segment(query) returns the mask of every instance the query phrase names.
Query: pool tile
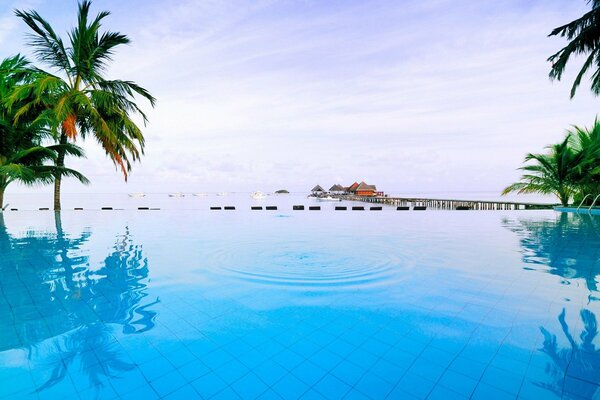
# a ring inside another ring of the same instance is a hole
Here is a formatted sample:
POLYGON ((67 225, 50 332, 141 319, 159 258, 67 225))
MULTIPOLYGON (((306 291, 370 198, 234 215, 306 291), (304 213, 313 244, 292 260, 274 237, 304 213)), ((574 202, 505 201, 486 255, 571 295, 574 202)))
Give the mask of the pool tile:
POLYGON ((546 388, 540 386, 537 382, 526 379, 523 383, 518 394, 519 399, 530 400, 537 400, 541 399, 548 400, 558 400, 562 398, 561 394, 552 391, 546 388))
MULTIPOLYGON (((291 347, 292 350, 298 354, 307 358, 308 358, 323 348, 319 345, 311 340, 307 339, 302 339, 291 347)), ((342 341, 335 341, 336 345, 327 347, 332 351, 337 354, 336 350, 337 346, 337 343, 342 341)), ((343 343, 341 347, 340 345, 340 350, 344 349, 343 348, 343 343)), ((339 354, 337 355, 344 356, 339 354)))
POLYGON ((455 392, 460 394, 465 397, 470 397, 478 383, 478 381, 473 379, 469 377, 453 371, 447 370, 441 378, 438 383, 439 384, 455 392))
POLYGON ((248 373, 250 370, 237 360, 232 360, 213 371, 218 375, 229 385, 236 381, 240 378, 248 373))
POLYGON ((211 398, 211 399, 218 400, 227 400, 242 399, 231 387, 227 387, 221 391, 211 398))
POLYGON ((378 357, 380 357, 384 354, 392 347, 388 344, 380 341, 376 339, 371 339, 363 343, 360 349, 363 349, 378 357))
POLYGON ((84 390, 78 391, 78 395, 81 400, 90 400, 105 399, 109 400, 119 397, 111 385, 107 383, 108 384, 103 384, 92 386, 84 390))
POLYGON ((252 371, 241 378, 231 385, 232 389, 243 399, 253 399, 257 398, 263 394, 264 392, 268 390, 268 386, 256 375, 252 371))
POLYGON ((250 351, 246 352, 237 358, 240 362, 250 369, 252 369, 264 362, 268 357, 259 351, 260 350, 252 349, 250 351))
POLYGON ((201 359, 204 356, 216 350, 217 350, 218 346, 213 342, 208 339, 200 339, 202 340, 197 340, 191 343, 186 346, 192 354, 201 359))
POLYGON ((192 361, 197 359, 195 355, 190 352, 187 348, 183 347, 176 350, 164 356, 177 368, 178 368, 192 361))
POLYGON ((332 400, 336 400, 344 397, 344 396, 352 387, 343 382, 339 379, 332 375, 328 374, 316 383, 313 387, 316 390, 326 398, 332 400))
POLYGON ((564 385, 563 387, 565 395, 570 395, 574 397, 578 397, 584 399, 594 398, 594 395, 600 394, 600 382, 595 382, 595 383, 574 378, 567 376, 564 381, 564 385))
POLYGON ((253 369, 252 372, 256 374, 259 378, 267 384, 272 385, 278 381, 289 372, 280 365, 273 361, 269 360, 264 363, 253 369))
POLYGON ((187 383, 186 379, 177 371, 172 371, 167 374, 160 377, 156 379, 150 381, 150 384, 159 396, 163 397, 169 394, 186 385, 187 383))
POLYGON ((310 361, 327 371, 331 370, 333 368, 341 362, 342 358, 338 356, 326 349, 324 349, 314 354, 315 355, 309 358, 310 361))
POLYGON ((163 398, 165 400, 187 400, 200 399, 199 394, 195 391, 191 385, 186 385, 177 390, 163 398))
POLYGON ((270 389, 268 389, 268 390, 261 394, 257 399, 260 400, 285 400, 278 394, 274 391, 270 389))
POLYGON ((337 338, 336 336, 327 332, 321 330, 313 333, 309 337, 310 340, 321 346, 327 346, 331 343, 335 341, 337 338))
POLYGON ((286 349, 285 347, 278 343, 273 341, 270 341, 265 343, 258 348, 256 349, 259 351, 267 357, 270 358, 281 352, 286 349))
POLYGON ((143 364, 156 359, 162 357, 162 354, 152 346, 146 343, 134 343, 132 348, 124 347, 132 361, 138 365, 143 364))
POLYGON ((491 366, 489 366, 486 370, 481 379, 481 381, 499 389, 515 395, 519 393, 520 388, 523 381, 523 376, 519 375, 491 366))
POLYGON ((204 375, 212 371, 206 366, 206 365, 199 360, 195 360, 186 364, 178 369, 182 376, 189 382, 191 382, 204 375))
POLYGON ((305 361, 305 358, 294 352, 288 349, 285 349, 280 352, 272 357, 272 361, 273 360, 278 363, 289 371, 293 369, 304 361, 305 361))
POLYGON ((361 392, 367 394, 371 397, 377 399, 381 399, 385 398, 391 392, 394 387, 394 385, 390 383, 371 373, 368 373, 361 377, 361 378, 354 387, 361 392))
POLYGON ((60 398, 67 398, 76 395, 77 391, 70 379, 67 377, 56 384, 52 386, 50 386, 38 391, 38 395, 41 400, 48 400, 60 398))
POLYGON ((366 368, 370 368, 377 362, 379 358, 371 353, 360 348, 350 353, 346 358, 347 360, 363 366, 366 368))
POLYGON ((175 370, 176 369, 165 357, 161 357, 154 360, 145 363, 139 366, 140 370, 147 380, 152 380, 164 375, 175 370))
MULTIPOLYGON (((10 385, 4 384, 0 385, 0 398, 9 396, 24 392, 31 391, 35 388, 34 382, 30 374, 26 372, 15 375, 13 375, 6 381, 10 381, 12 383, 10 385)), ((40 386, 44 383, 46 379, 45 379, 39 383, 40 386)))
POLYGON ((309 361, 304 361, 299 365, 291 370, 292 374, 308 385, 312 386, 324 377, 328 373, 324 369, 309 361))
POLYGON ((409 371, 414 374, 418 375, 431 381, 438 381, 441 377, 447 370, 446 368, 423 358, 418 358, 410 367, 409 371))
POLYGON ((353 363, 349 361, 345 360, 338 365, 330 371, 330 373, 346 383, 352 386, 356 384, 359 380, 365 373, 366 369, 353 363))
POLYGON ((364 342, 368 340, 368 337, 361 333, 353 330, 350 330, 341 335, 340 338, 348 342, 353 345, 358 346, 362 345, 364 342))
POLYGON ((427 346, 419 356, 421 358, 430 362, 438 365, 444 367, 448 367, 455 357, 455 355, 451 353, 445 351, 432 346, 427 346))
POLYGON ((476 361, 468 359, 464 357, 457 357, 451 364, 449 367, 449 370, 457 372, 470 377, 471 379, 479 380, 483 374, 486 368, 486 364, 476 361))
POLYGON ((398 367, 407 369, 414 364, 418 357, 418 355, 404 351, 402 348, 394 347, 383 356, 383 360, 384 359, 398 366, 398 367))
POLYGON ((291 400, 300 398, 310 387, 304 383, 290 373, 288 373, 276 383, 271 387, 275 392, 285 399, 291 400))
MULTIPOLYGON (((389 383, 396 384, 406 372, 406 369, 400 367, 395 364, 388 361, 384 359, 380 359, 370 368, 370 372, 375 374, 384 380, 389 383)), ((414 364, 412 369, 414 370, 414 364)))
POLYGON ((148 382, 143 375, 138 369, 136 369, 125 373, 119 374, 119 376, 109 379, 110 383, 115 390, 119 396, 123 396, 141 387, 148 387, 148 382))
POLYGON ((200 358, 202 362, 210 368, 214 370, 233 360, 233 357, 227 352, 220 348, 207 354, 200 358))
POLYGON ((474 400, 511 400, 515 398, 515 396, 506 392, 489 385, 480 382, 473 393, 472 398, 474 400))
POLYGON ((221 378, 214 373, 210 373, 203 376, 192 382, 192 385, 197 393, 204 398, 210 398, 218 393, 228 386, 221 378))
MULTIPOLYGON (((466 400, 470 398, 460 394, 452 390, 441 385, 436 385, 427 397, 427 400, 466 400)), ((491 398, 487 400, 492 400, 491 398)))
POLYGON ((231 343, 226 346, 225 348, 230 354, 236 358, 238 358, 250 351, 251 351, 255 348, 249 344, 242 339, 238 339, 231 343))
POLYGON ((308 391, 303 394, 300 398, 302 400, 327 400, 328 398, 313 389, 309 389, 308 391))
POLYGON ((152 400, 159 399, 159 397, 153 389, 149 385, 145 386, 139 387, 125 394, 120 396, 121 399, 126 400, 137 400, 142 399, 147 400, 145 399, 152 400))
POLYGON ((411 395, 420 399, 425 399, 434 386, 434 382, 431 381, 409 372, 402 378, 398 384, 394 389, 394 393, 397 389, 400 392, 405 392, 411 395))
POLYGON ((491 363, 492 366, 520 375, 524 375, 528 368, 528 362, 525 362, 517 360, 499 354, 495 356, 491 363))

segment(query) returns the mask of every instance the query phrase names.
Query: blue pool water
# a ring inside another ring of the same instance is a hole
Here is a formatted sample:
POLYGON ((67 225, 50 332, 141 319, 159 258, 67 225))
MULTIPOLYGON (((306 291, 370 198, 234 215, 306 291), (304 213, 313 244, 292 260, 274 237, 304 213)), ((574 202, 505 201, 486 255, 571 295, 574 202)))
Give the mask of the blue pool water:
POLYGON ((0 221, 0 399, 195 399, 297 399, 511 399, 591 399, 600 397, 600 340, 597 335, 597 319, 600 314, 600 217, 557 213, 553 211, 473 212, 397 212, 389 209, 379 212, 293 212, 287 209, 274 212, 145 211, 64 211, 58 218, 53 212, 25 211, 6 213, 0 221))

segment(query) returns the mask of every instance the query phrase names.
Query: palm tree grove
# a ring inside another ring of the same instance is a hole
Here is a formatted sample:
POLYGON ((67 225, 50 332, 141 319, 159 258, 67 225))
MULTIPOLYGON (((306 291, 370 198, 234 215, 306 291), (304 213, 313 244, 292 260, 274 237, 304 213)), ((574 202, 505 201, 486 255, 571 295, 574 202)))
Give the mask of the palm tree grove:
MULTIPOLYGON (((590 129, 575 126, 569 130, 561 143, 548 146, 548 152, 540 154, 528 154, 525 159, 529 164, 521 168, 525 172, 520 181, 505 188, 503 194, 512 192, 550 194, 555 195, 564 207, 572 201, 579 204, 592 205, 594 200, 600 196, 600 125, 597 118, 590 129)), ((596 95, 600 94, 600 0, 590 0, 592 10, 572 22, 554 29, 549 35, 564 37, 570 42, 547 60, 552 63, 550 74, 551 79, 561 80, 569 60, 579 55, 585 55, 585 61, 577 75, 571 89, 570 96, 573 98, 585 75, 591 71, 591 90, 596 95)))
POLYGON ((139 160, 144 151, 144 135, 133 117, 140 116, 143 123, 147 122, 146 115, 136 103, 136 96, 146 100, 154 107, 156 99, 146 90, 132 81, 106 78, 105 72, 117 48, 130 42, 128 36, 117 32, 102 31, 102 23, 111 13, 104 11, 91 18, 89 14, 91 1, 79 2, 76 26, 67 34, 68 40, 64 41, 48 21, 36 12, 16 10, 15 14, 31 29, 27 42, 38 63, 33 64, 20 54, 3 60, 0 69, 1 98, 0 111, 0 205, 6 185, 16 180, 26 184, 54 183, 54 210, 61 210, 61 184, 64 177, 73 177, 84 183, 89 182, 82 174, 65 167, 68 156, 83 157, 83 151, 72 143, 78 137, 95 139, 126 180, 134 162, 139 160))

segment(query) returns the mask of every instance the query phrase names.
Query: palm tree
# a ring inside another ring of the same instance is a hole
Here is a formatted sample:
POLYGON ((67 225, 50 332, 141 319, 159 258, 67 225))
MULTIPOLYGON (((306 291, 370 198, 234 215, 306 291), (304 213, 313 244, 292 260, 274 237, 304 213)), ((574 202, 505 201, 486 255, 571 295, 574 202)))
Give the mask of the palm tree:
MULTIPOLYGON (((33 101, 28 102, 17 111, 16 118, 29 112, 31 108, 43 105, 45 110, 40 113, 40 118, 53 122, 52 127, 58 131, 58 144, 63 145, 79 136, 84 138, 91 136, 98 142, 115 165, 121 169, 126 180, 134 161, 138 161, 143 153, 145 140, 141 130, 133 120, 137 114, 146 125, 147 117, 135 102, 136 96, 147 99, 153 107, 156 101, 147 90, 130 81, 105 79, 104 75, 117 47, 131 42, 126 35, 116 32, 100 32, 101 23, 110 13, 106 11, 100 12, 94 19, 89 19, 90 1, 84 0, 78 4, 77 24, 68 35, 67 46, 47 21, 35 11, 16 11, 16 15, 32 29, 29 42, 38 60, 56 73, 41 70, 34 82, 20 86, 9 98, 9 103, 18 102, 33 96, 33 101)), ((54 177, 54 209, 60 210, 60 192, 66 152, 60 149, 55 164, 58 168, 54 177)))
MULTIPOLYGON (((51 183, 59 167, 46 164, 56 160, 59 152, 76 156, 82 157, 83 153, 80 148, 72 144, 41 146, 43 139, 50 136, 50 132, 42 119, 36 117, 33 121, 31 115, 23 116, 18 122, 14 123, 14 110, 0 103, 0 212, 4 207, 4 193, 9 184, 15 181, 19 181, 28 185, 40 183, 51 183)), ((2 60, 0 64, 0 98, 5 98, 18 85, 29 80, 35 72, 24 57, 19 55, 2 60)), ((61 174, 75 177, 86 184, 87 179, 76 171, 62 167, 60 170, 61 174)))
POLYGON ((579 168, 574 172, 577 190, 576 197, 576 201, 585 198, 586 195, 591 195, 593 199, 600 194, 600 122, 596 119, 592 128, 590 129, 574 126, 570 133, 572 138, 571 145, 574 151, 582 153, 583 161, 579 168))
POLYGON ((534 161, 535 163, 519 168, 527 173, 521 177, 520 182, 514 183, 503 190, 502 194, 505 195, 512 192, 516 192, 520 194, 532 193, 549 194, 553 194, 557 196, 563 206, 567 206, 574 190, 573 187, 574 175, 581 167, 584 157, 584 153, 574 151, 570 146, 571 134, 568 134, 563 142, 548 147, 551 151, 547 154, 528 154, 525 158, 525 162, 534 161))
POLYGON ((600 94, 600 0, 587 0, 592 6, 592 10, 588 12, 581 17, 565 25, 556 28, 551 32, 549 36, 555 36, 566 37, 569 42, 566 46, 553 55, 548 58, 552 65, 550 77, 552 79, 560 80, 567 64, 571 57, 583 54, 588 56, 587 57, 573 84, 570 95, 572 99, 583 77, 593 65, 595 69, 591 78, 591 89, 596 95, 600 94))

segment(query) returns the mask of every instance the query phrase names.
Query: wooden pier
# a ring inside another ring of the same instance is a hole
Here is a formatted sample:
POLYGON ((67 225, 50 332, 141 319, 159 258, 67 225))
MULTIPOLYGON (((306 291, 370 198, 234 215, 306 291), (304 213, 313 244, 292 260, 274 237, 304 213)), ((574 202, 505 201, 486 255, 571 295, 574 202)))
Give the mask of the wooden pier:
POLYGON ((376 196, 371 197, 351 195, 337 195, 333 196, 349 201, 358 201, 395 206, 422 207, 444 210, 519 210, 542 209, 553 209, 553 204, 538 203, 516 202, 491 201, 475 200, 443 199, 417 198, 411 198, 376 196))

